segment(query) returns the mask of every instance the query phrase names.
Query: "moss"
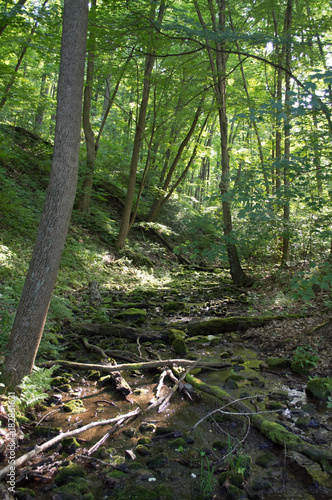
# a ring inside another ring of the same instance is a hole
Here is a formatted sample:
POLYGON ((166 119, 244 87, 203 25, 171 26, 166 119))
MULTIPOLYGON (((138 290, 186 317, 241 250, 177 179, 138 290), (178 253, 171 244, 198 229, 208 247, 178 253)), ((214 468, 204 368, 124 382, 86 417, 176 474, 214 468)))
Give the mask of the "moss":
POLYGON ((136 308, 130 308, 116 315, 115 318, 120 318, 125 321, 130 321, 135 323, 140 324, 144 322, 147 316, 147 312, 145 310, 136 308))
POLYGON ((67 483, 71 481, 72 483, 72 478, 76 478, 78 477, 83 478, 85 477, 85 473, 81 466, 76 465, 78 464, 69 463, 69 465, 60 468, 60 469, 54 480, 56 485, 60 486, 67 483))
POLYGON ((180 311, 185 309, 186 308, 186 304, 182 302, 176 301, 170 301, 165 304, 164 305, 164 312, 169 313, 180 311))
POLYGON ((80 448, 80 445, 76 439, 72 437, 69 437, 62 440, 61 443, 65 452, 68 453, 73 453, 76 449, 80 448))
POLYGON ((169 343, 171 343, 175 340, 179 338, 182 339, 184 339, 186 335, 183 331, 176 329, 170 329, 168 333, 168 337, 169 343))
POLYGON ((181 446, 181 447, 185 447, 187 443, 186 444, 186 440, 180 437, 169 441, 170 446, 177 448, 181 446))
POLYGON ((140 445, 150 445, 152 443, 152 439, 149 437, 142 437, 138 439, 137 444, 140 445))
POLYGON ((276 460, 275 456, 270 453, 262 453, 256 457, 255 462, 255 463, 261 467, 266 468, 273 466, 275 463, 276 465, 276 460))
POLYGON ((78 399, 74 399, 65 403, 63 406, 64 411, 69 413, 77 413, 84 412, 85 410, 82 400, 78 399))
POLYGON ((296 373, 298 373, 304 375, 308 375, 309 372, 311 367, 310 366, 310 365, 303 364, 303 362, 301 361, 293 361, 291 364, 291 370, 296 373))
POLYGON ((119 492, 116 493, 114 497, 115 500, 129 500, 127 499, 136 500, 156 500, 158 497, 155 492, 149 489, 139 485, 135 485, 135 489, 131 486, 126 487, 123 491, 119 492))
POLYGON ((136 453, 142 456, 147 456, 151 455, 151 452, 147 446, 140 444, 136 447, 136 453))
POLYGON ((119 470, 113 470, 107 474, 107 477, 115 479, 120 479, 127 476, 128 475, 124 472, 119 470))
POLYGON ((89 379, 87 380, 94 380, 92 381, 99 380, 101 375, 100 371, 94 370, 89 370, 87 378, 89 379))
POLYGON ((51 383, 51 385, 54 387, 59 387, 65 384, 70 384, 70 380, 67 377, 63 376, 59 376, 52 378, 51 383))
POLYGON ((291 366, 291 362, 289 359, 283 358, 268 358, 266 362, 269 368, 275 370, 283 369, 288 368, 291 366))
POLYGON ((151 468, 152 468, 162 467, 168 464, 169 460, 167 453, 163 452, 156 454, 153 458, 148 461, 147 465, 151 468))
POLYGON ((21 495, 27 498, 30 496, 30 497, 35 498, 36 494, 34 491, 29 488, 15 488, 15 492, 18 494, 19 494, 18 498, 20 498, 20 495, 21 495))
POLYGON ((52 435, 56 435, 60 433, 61 432, 61 428, 59 427, 44 427, 36 426, 33 431, 35 435, 43 437, 49 437, 52 435))
POLYGON ((309 396, 313 396, 319 399, 327 401, 332 392, 332 379, 328 377, 324 378, 315 378, 308 381, 305 390, 309 396))
POLYGON ((185 355, 188 353, 188 349, 184 340, 179 338, 177 339, 175 339, 172 343, 172 348, 175 352, 176 354, 181 355, 185 355))
POLYGON ((267 436, 268 436, 271 441, 282 446, 287 445, 297 446, 302 444, 302 440, 297 436, 286 430, 284 427, 277 423, 265 420, 261 424, 261 431, 267 436))
POLYGON ((88 488, 88 484, 86 480, 81 478, 76 478, 65 484, 63 485, 58 488, 57 492, 67 493, 73 495, 76 499, 78 495, 79 494, 83 495, 82 494, 86 493, 88 488))
POLYGON ((28 424, 30 423, 30 419, 26 417, 26 416, 22 414, 17 412, 15 416, 18 423, 24 424, 28 424))

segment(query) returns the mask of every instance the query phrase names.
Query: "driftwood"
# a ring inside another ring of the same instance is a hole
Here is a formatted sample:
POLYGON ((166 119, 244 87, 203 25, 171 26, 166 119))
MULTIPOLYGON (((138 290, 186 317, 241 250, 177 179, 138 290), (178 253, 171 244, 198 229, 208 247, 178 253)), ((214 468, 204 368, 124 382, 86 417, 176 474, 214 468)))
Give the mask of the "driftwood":
POLYGON ((55 365, 59 365, 78 369, 97 370, 108 373, 126 370, 137 370, 159 368, 167 366, 197 367, 205 369, 214 369, 218 370, 230 368, 232 363, 222 362, 212 362, 194 361, 183 359, 170 359, 168 360, 163 360, 135 363, 112 365, 89 364, 83 363, 73 362, 65 360, 58 360, 39 363, 39 367, 49 367, 55 365))
POLYGON ((188 373, 185 379, 197 389, 207 393, 213 396, 217 399, 228 403, 237 410, 243 414, 250 415, 251 424, 258 430, 274 443, 286 448, 297 452, 309 458, 320 465, 323 470, 332 476, 332 452, 322 449, 303 440, 298 436, 287 430, 281 425, 271 421, 254 411, 240 400, 235 400, 224 390, 217 386, 210 386, 188 373))
POLYGON ((84 426, 77 429, 65 432, 62 432, 57 436, 46 442, 41 445, 35 445, 33 449, 29 452, 15 460, 15 462, 3 468, 0 472, 0 481, 4 479, 13 467, 17 468, 33 458, 37 455, 46 450, 52 447, 59 442, 64 439, 70 437, 76 436, 94 427, 107 425, 112 424, 129 419, 140 414, 141 410, 138 408, 124 415, 119 416, 111 419, 95 422, 90 423, 84 426))

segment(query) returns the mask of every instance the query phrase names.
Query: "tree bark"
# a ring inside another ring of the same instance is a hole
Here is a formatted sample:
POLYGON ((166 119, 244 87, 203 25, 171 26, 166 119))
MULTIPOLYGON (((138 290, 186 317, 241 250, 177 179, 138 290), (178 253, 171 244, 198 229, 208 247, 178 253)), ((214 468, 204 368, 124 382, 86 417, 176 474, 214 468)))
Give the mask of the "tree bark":
MULTIPOLYGON (((83 113, 83 126, 86 144, 87 153, 86 172, 85 172, 81 197, 79 201, 78 208, 79 212, 83 214, 90 214, 90 202, 95 165, 96 154, 94 133, 92 127, 90 119, 92 96, 94 77, 94 69, 95 51, 96 39, 94 31, 94 26, 91 26, 91 29, 88 42, 88 52, 87 63, 86 82, 84 90, 83 113)), ((90 19, 94 19, 96 7, 96 0, 92 0, 89 17, 90 19)))
POLYGON ((41 338, 68 230, 76 190, 78 170, 85 57, 88 14, 88 5, 86 0, 65 0, 64 9, 57 105, 57 116, 52 166, 47 194, 30 265, 16 314, 7 349, 8 353, 5 359, 2 371, 7 387, 14 388, 19 384, 24 376, 31 373, 41 338))

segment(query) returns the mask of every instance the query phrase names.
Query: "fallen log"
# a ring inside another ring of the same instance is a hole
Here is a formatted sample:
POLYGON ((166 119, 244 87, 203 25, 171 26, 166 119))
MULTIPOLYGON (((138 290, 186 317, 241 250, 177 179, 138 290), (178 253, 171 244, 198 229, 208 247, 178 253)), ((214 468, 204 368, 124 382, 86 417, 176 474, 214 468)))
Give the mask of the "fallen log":
POLYGON ((302 315, 287 315, 283 316, 273 316, 251 317, 221 317, 206 318, 187 323, 186 325, 173 323, 173 328, 181 329, 185 329, 189 336, 218 334, 223 333, 227 333, 237 331, 244 331, 250 328, 256 328, 261 327, 274 320, 282 320, 291 318, 295 319, 304 316, 302 315))
POLYGON ((108 373, 113 372, 127 370, 137 370, 159 368, 167 366, 174 366, 172 365, 187 367, 196 367, 206 369, 214 369, 218 370, 230 368, 232 363, 222 362, 210 362, 194 361, 183 359, 169 359, 167 360, 161 360, 137 363, 132 363, 113 365, 90 364, 67 361, 68 360, 58 360, 39 363, 38 367, 48 367, 58 365, 80 369, 97 370, 108 373))
POLYGON ((251 424, 258 430, 274 443, 290 450, 295 451, 309 458, 320 465, 323 470, 332 476, 332 452, 313 445, 305 441, 279 424, 271 421, 257 413, 241 401, 235 400, 224 390, 217 386, 211 386, 188 373, 185 379, 197 389, 207 393, 213 396, 218 400, 225 402, 243 414, 250 414, 251 424))
POLYGON ((70 437, 76 436, 94 427, 106 425, 116 423, 120 421, 126 420, 132 417, 139 415, 141 412, 140 408, 138 408, 124 415, 119 416, 111 419, 95 422, 90 423, 84 426, 77 429, 71 430, 66 432, 62 432, 57 436, 46 442, 41 445, 35 445, 33 449, 24 455, 15 460, 14 462, 0 470, 0 481, 4 479, 10 471, 17 468, 33 458, 37 455, 46 450, 52 447, 59 442, 64 439, 70 437))

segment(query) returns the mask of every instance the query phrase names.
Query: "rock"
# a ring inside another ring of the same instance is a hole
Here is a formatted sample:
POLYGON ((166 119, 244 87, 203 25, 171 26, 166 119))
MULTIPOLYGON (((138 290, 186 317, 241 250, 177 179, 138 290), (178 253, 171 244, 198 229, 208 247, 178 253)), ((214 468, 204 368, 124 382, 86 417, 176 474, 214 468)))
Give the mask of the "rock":
POLYGON ((76 439, 72 437, 69 437, 62 440, 61 443, 65 452, 69 454, 74 453, 76 449, 80 448, 80 445, 76 439))
POLYGON ((151 455, 151 452, 147 446, 140 444, 136 447, 136 452, 141 456, 147 456, 151 455))
POLYGON ((150 459, 147 464, 150 468, 153 468, 162 467, 168 464, 169 460, 167 453, 163 452, 156 454, 152 459, 150 459))
POLYGON ((136 308, 130 308, 116 315, 115 318, 119 318, 123 320, 124 321, 132 322, 137 324, 141 324, 145 321, 147 316, 147 312, 145 310, 136 308))
POLYGON ((80 413, 85 411, 82 400, 78 399, 75 399, 64 403, 63 408, 64 411, 70 413, 80 413))
POLYGON ((253 480, 250 486, 255 491, 264 491, 269 489, 272 487, 271 483, 267 480, 263 478, 257 478, 253 480))
POLYGON ((60 486, 71 481, 73 477, 74 478, 83 478, 85 477, 85 473, 83 469, 83 468, 76 464, 74 464, 70 462, 69 465, 60 468, 60 469, 54 480, 56 485, 60 486))
POLYGON ((315 378, 308 381, 305 390, 308 395, 315 397, 319 399, 327 401, 331 393, 332 389, 332 379, 328 377, 324 378, 315 378))
POLYGON ((289 395, 287 391, 281 390, 276 390, 278 391, 274 391, 268 394, 269 399, 275 400, 278 401, 285 401, 289 399, 289 395))
POLYGON ((256 457, 255 462, 258 465, 264 468, 272 467, 278 463, 278 460, 273 454, 269 453, 262 453, 256 457))
POLYGON ((273 370, 276 370, 290 368, 291 364, 291 362, 289 359, 285 358, 268 358, 266 362, 269 368, 273 370))
POLYGON ((148 422, 142 422, 139 428, 140 432, 144 433, 145 432, 155 432, 156 428, 156 425, 152 423, 148 422))
POLYGON ((224 385, 225 390, 226 389, 235 390, 239 387, 236 381, 231 378, 228 378, 224 385))

